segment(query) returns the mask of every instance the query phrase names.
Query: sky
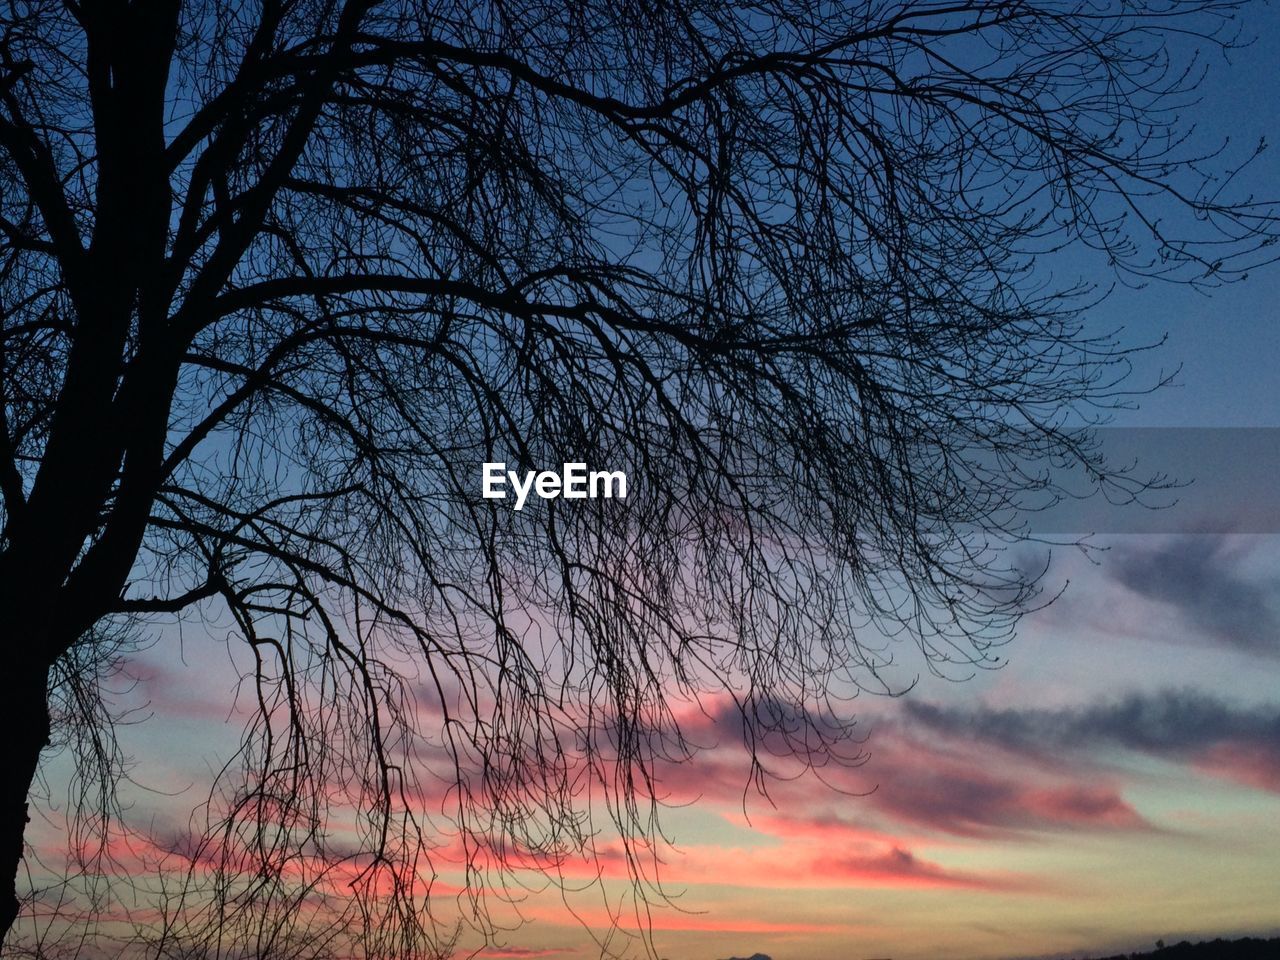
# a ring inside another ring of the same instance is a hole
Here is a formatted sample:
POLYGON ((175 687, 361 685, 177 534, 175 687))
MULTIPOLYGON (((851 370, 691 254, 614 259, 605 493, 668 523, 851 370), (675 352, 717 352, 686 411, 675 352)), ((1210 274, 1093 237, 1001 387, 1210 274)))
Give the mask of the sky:
MULTIPOLYGON (((651 914, 654 949, 669 960, 708 960, 763 952, 778 960, 994 958, 1100 954, 1185 939, 1280 933, 1280 536, 1250 517, 1248 451, 1237 446, 1237 462, 1186 454, 1204 475, 1247 478, 1218 512, 1227 521, 1204 533, 1175 508, 1148 534, 1098 532, 1091 552, 1056 550, 1048 579, 1067 588, 1055 603, 1025 619, 1002 668, 960 682, 923 675, 907 697, 859 700, 866 762, 771 784, 767 798, 751 789, 744 754, 711 705, 697 736, 710 746, 694 764, 665 771, 667 851, 661 876, 676 905, 651 914)), ((1120 427, 1280 427, 1280 267, 1208 295, 1172 285, 1119 290, 1090 316, 1100 330, 1122 324, 1131 343, 1168 333, 1168 342, 1136 372, 1140 378, 1181 364, 1177 383, 1116 416, 1120 427)), ((120 734, 127 752, 139 759, 127 796, 136 823, 184 823, 238 734, 239 721, 226 706, 236 680, 216 631, 190 626, 136 658, 132 698, 143 710, 120 734)), ((519 907, 525 920, 482 957, 595 957, 610 916, 594 890, 569 895, 534 889, 519 907)), ((1257 21, 1262 40, 1204 86, 1207 121, 1249 141, 1277 129, 1279 107, 1272 86, 1280 16, 1270 10, 1257 21)), ((1254 174, 1262 187, 1280 182, 1280 160, 1266 153, 1254 174)), ((36 844, 52 851, 58 828, 56 813, 35 826, 36 844)), ((641 950, 626 917, 609 946, 641 950)), ((1260 433, 1253 440, 1275 443, 1280 435, 1260 433)))

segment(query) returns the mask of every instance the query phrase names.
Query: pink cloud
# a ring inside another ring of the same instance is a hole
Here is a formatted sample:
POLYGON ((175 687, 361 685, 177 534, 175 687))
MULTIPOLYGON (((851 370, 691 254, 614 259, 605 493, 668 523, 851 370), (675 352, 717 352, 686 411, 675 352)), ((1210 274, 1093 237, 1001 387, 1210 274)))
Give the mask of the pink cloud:
POLYGON ((975 838, 1019 835, 1035 831, 1054 831, 1063 829, 1134 830, 1150 829, 1150 824, 1124 799, 1117 784, 1109 782, 1096 771, 1089 771, 1090 785, 1079 784, 1080 769, 1066 768, 1052 773, 1040 766, 1014 763, 997 750, 974 751, 962 746, 955 750, 944 737, 927 742, 896 730, 884 732, 870 768, 880 783, 868 799, 877 810, 891 820, 957 836, 975 838))
POLYGON ((1280 793, 1280 752, 1275 745, 1244 741, 1219 743, 1200 752, 1193 761, 1194 765, 1204 772, 1261 790, 1280 793))

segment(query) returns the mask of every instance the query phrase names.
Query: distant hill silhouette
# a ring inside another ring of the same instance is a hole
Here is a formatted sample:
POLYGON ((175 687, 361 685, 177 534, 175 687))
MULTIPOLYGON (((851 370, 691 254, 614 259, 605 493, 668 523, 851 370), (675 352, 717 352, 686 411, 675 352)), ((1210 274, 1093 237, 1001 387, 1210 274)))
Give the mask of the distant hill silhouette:
POLYGON ((761 953, 752 953, 751 957, 744 958, 734 957, 726 958, 726 960, 772 960, 771 956, 761 953))
POLYGON ((1244 938, 1235 940, 1217 939, 1194 944, 1184 941, 1148 952, 1139 952, 1096 958, 1088 958, 1088 960, 1280 960, 1280 938, 1263 939, 1255 938, 1244 938))

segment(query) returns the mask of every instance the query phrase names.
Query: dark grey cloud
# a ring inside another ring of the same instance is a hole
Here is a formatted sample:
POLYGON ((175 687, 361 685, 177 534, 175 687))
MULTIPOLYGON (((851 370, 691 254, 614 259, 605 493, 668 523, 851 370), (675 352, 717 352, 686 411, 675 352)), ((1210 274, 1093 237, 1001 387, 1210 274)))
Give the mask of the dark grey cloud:
POLYGON ((1228 536, 1204 534, 1180 537, 1164 541, 1155 549, 1129 550, 1119 553, 1108 563, 1113 578, 1140 596, 1175 607, 1187 622, 1227 645, 1244 651, 1280 654, 1280 580, 1261 581, 1245 576, 1228 536))
POLYGON ((995 745, 1036 754, 1115 747, 1168 757, 1190 756, 1226 744, 1242 744, 1280 760, 1280 706, 1245 707, 1194 690, 1169 690, 1154 694, 1133 694, 1121 699, 1079 708, 1058 710, 1012 709, 1004 710, 947 708, 919 701, 906 701, 903 707, 910 721, 939 733, 981 740, 995 745))

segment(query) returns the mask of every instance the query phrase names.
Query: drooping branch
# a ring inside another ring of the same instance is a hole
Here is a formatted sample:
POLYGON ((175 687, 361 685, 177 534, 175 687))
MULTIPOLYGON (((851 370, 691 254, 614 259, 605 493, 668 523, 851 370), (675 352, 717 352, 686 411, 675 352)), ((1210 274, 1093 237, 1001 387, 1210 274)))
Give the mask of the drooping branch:
MULTIPOLYGON (((1219 283, 1274 255, 1276 207, 1232 194, 1232 164, 1185 132, 1197 72, 1176 68, 1183 36, 1231 47, 1234 1, 1098 6, 1082 2, 685 5, 346 3, 31 5, 6 13, 0 40, 0 370, 2 376, 0 611, 57 635, 56 691, 90 730, 107 706, 91 694, 121 647, 94 625, 188 617, 224 625, 243 697, 227 705, 245 733, 210 792, 198 838, 148 838, 159 891, 158 955, 191 943, 409 955, 457 942, 432 930, 434 871, 450 870, 482 934, 512 870, 566 877, 615 837, 642 914, 657 899, 663 769, 698 752, 679 719, 693 713, 740 732, 748 758, 743 787, 826 762, 861 762, 849 701, 861 691, 898 692, 914 680, 894 638, 928 669, 953 676, 988 667, 1038 593, 1038 578, 1000 552, 1025 535, 1015 512, 1025 495, 1066 495, 1042 477, 1044 463, 1075 464, 1093 488, 1141 492, 1144 481, 1100 460, 1085 429, 1130 395, 1131 344, 1086 332, 1090 287, 1051 276, 1052 252, 1082 241, 1117 271, 1219 283), (522 512, 479 496, 479 464, 500 461, 521 472, 576 461, 628 473, 627 500, 531 501, 522 512)), ((88 736, 89 768, 118 771, 108 747, 88 736)))

